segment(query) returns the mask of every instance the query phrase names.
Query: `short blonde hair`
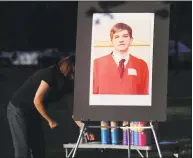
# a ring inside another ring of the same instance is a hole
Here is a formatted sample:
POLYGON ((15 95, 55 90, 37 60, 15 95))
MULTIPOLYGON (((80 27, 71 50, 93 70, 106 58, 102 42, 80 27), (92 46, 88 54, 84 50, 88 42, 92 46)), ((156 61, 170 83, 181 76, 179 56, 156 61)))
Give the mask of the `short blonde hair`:
POLYGON ((114 34, 118 32, 123 30, 127 30, 131 38, 132 38, 132 28, 128 25, 124 23, 118 23, 116 24, 111 28, 110 33, 110 39, 112 40, 114 34))

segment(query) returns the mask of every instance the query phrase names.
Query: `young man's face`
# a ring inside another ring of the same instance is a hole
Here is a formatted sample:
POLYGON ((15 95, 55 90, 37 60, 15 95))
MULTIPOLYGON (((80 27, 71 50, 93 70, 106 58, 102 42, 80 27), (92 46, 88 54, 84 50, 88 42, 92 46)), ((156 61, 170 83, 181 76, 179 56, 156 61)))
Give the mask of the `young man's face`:
POLYGON ((126 52, 128 50, 129 46, 132 42, 132 39, 129 34, 127 30, 124 30, 117 32, 113 35, 112 42, 113 45, 116 51, 121 52, 126 52))

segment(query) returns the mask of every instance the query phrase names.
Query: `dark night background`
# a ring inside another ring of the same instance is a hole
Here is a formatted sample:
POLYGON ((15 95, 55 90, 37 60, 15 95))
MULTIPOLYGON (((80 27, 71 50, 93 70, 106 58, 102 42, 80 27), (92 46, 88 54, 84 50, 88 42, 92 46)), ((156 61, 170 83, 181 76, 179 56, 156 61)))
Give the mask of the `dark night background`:
MULTIPOLYGON (((54 53, 65 55, 75 51, 76 45, 76 29, 78 2, 0 2, 0 126, 0 158, 13 158, 13 150, 10 133, 6 118, 6 106, 12 95, 28 77, 30 75, 38 68, 50 65, 56 61, 57 57, 54 53), (25 65, 19 64, 15 65, 11 62, 19 57, 21 55, 15 52, 31 52, 35 51, 40 53, 49 48, 52 48, 51 56, 45 56, 41 55, 38 60, 38 64, 34 65, 25 65)), ((170 23, 170 39, 176 43, 180 42, 187 46, 190 50, 188 53, 181 53, 175 45, 175 53, 169 56, 168 75, 168 120, 164 123, 159 123, 159 128, 158 135, 161 140, 176 140, 184 142, 189 145, 192 137, 192 131, 191 127, 192 123, 192 87, 192 50, 192 2, 171 2, 170 23)), ((62 101, 54 105, 48 112, 57 120, 60 125, 57 129, 50 130, 44 120, 45 136, 47 145, 48 157, 56 158, 64 157, 65 153, 63 152, 62 145, 64 143, 72 142, 76 140, 78 132, 76 125, 72 121, 71 117, 66 111, 65 104, 70 104, 70 96, 65 96, 62 101)), ((114 2, 98 2, 101 7, 104 3, 109 4, 114 2)))

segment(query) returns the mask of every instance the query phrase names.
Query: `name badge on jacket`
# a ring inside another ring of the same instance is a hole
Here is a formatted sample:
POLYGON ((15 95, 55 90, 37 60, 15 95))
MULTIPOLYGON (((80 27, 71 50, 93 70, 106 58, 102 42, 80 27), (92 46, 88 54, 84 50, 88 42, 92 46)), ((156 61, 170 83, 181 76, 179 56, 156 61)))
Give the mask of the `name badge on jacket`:
POLYGON ((133 75, 137 76, 137 72, 136 69, 130 68, 128 70, 128 75, 133 75))

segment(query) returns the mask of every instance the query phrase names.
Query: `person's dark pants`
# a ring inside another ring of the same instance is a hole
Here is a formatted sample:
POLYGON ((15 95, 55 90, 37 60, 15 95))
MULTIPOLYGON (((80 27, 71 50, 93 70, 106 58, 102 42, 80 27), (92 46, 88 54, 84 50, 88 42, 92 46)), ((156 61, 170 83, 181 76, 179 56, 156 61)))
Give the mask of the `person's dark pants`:
POLYGON ((36 109, 28 111, 28 112, 22 110, 22 109, 15 107, 10 101, 7 108, 7 116, 12 137, 15 154, 15 158, 30 158, 31 152, 33 156, 33 158, 45 158, 45 152, 44 135, 42 126, 41 122, 41 118, 40 115, 36 109))

